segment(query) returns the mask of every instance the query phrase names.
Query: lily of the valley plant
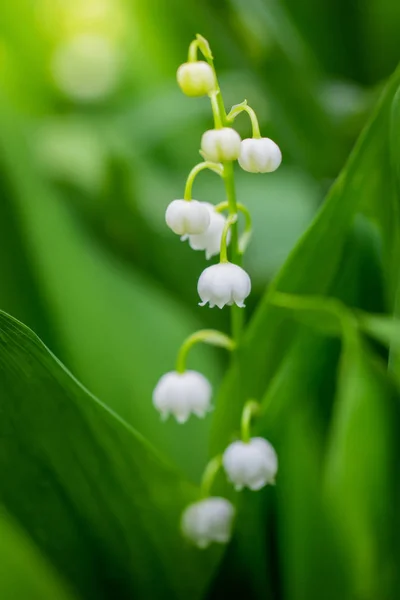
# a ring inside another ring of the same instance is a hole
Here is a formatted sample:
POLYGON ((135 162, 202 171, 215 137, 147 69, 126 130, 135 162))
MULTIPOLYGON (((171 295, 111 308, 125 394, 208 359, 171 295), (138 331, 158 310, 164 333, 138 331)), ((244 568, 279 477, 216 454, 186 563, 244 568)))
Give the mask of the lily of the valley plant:
MULTIPOLYGON (((168 227, 194 250, 204 251, 207 259, 219 254, 219 262, 205 269, 200 275, 197 287, 201 306, 224 308, 231 307, 231 335, 213 330, 199 330, 184 341, 178 355, 176 369, 162 376, 153 392, 153 403, 163 419, 171 415, 183 425, 191 416, 204 417, 211 408, 212 386, 204 375, 186 368, 187 355, 193 345, 200 342, 222 347, 234 353, 240 344, 244 317, 245 301, 251 291, 251 278, 240 264, 251 235, 251 217, 245 205, 237 201, 235 189, 234 166, 237 160, 242 169, 252 173, 267 173, 277 170, 282 159, 279 147, 271 139, 261 137, 257 116, 253 109, 245 101, 235 106, 227 114, 213 63, 213 58, 208 42, 198 34, 189 46, 188 61, 178 68, 177 80, 182 92, 191 97, 209 96, 215 127, 202 134, 200 155, 205 159, 192 169, 187 178, 183 198, 173 200, 167 208, 165 217, 168 227), (215 206, 210 198, 203 202, 192 198, 193 183, 198 174, 207 169, 217 173, 225 187, 226 201, 215 206), (230 126, 241 112, 246 112, 250 118, 253 137, 242 140, 236 130, 230 126), (239 212, 244 216, 244 232, 239 236, 239 212), (200 52, 205 60, 197 60, 200 52)), ((278 465, 276 451, 266 439, 250 436, 251 419, 258 414, 259 403, 250 398, 244 405, 241 423, 241 439, 234 442, 220 455, 213 458, 205 468, 199 501, 190 505, 184 511, 180 522, 183 535, 200 548, 206 548, 211 542, 226 543, 230 539, 235 513, 234 507, 229 500, 211 495, 212 484, 219 469, 223 468, 229 481, 238 491, 245 487, 255 491, 275 481, 278 465)))

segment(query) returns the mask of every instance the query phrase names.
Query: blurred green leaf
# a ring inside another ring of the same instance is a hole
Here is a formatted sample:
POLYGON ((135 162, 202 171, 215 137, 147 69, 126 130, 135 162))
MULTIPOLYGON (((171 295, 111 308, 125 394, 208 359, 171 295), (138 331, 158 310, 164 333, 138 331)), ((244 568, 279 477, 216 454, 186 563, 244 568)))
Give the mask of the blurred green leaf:
POLYGON ((343 539, 347 560, 353 575, 353 597, 388 600, 394 597, 394 589, 398 588, 399 580, 397 567, 399 546, 396 528, 400 489, 397 474, 397 460, 399 449, 399 435, 400 411, 399 396, 381 364, 370 355, 354 329, 346 331, 339 375, 337 396, 334 404, 326 465, 325 482, 332 511, 336 518, 337 526, 343 539))
POLYGON ((187 547, 179 534, 179 520, 181 509, 196 495, 196 490, 181 480, 154 452, 145 440, 86 391, 65 369, 28 328, 1 312, 0 317, 0 500, 9 512, 29 534, 43 553, 85 598, 198 598, 206 585, 216 558, 216 553, 200 553, 187 547))
POLYGON ((19 600, 23 598, 31 600, 66 600, 79 599, 76 595, 71 596, 52 569, 43 558, 29 539, 10 519, 7 515, 0 514, 0 596, 6 600, 19 600))
POLYGON ((277 515, 277 524, 284 597, 293 600, 322 597, 327 600, 350 599, 346 594, 349 581, 349 570, 342 552, 342 541, 339 537, 321 486, 323 467, 326 425, 334 392, 334 383, 338 351, 337 342, 303 330, 303 335, 298 337, 281 364, 263 399, 264 414, 259 423, 255 423, 255 431, 271 440, 278 452, 280 466, 277 478, 276 492, 268 489, 267 493, 276 495, 274 510, 277 515))

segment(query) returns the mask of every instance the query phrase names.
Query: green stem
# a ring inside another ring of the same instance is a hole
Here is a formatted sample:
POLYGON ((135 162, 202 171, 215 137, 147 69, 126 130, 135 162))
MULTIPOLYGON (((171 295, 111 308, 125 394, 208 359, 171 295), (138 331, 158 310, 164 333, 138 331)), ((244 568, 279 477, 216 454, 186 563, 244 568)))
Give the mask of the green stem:
POLYGON ((235 105, 228 114, 226 118, 228 122, 232 122, 240 113, 245 112, 249 115, 252 126, 252 137, 257 139, 261 139, 261 135, 259 126, 258 119, 255 112, 251 107, 247 105, 246 99, 242 104, 235 105))
POLYGON ((206 498, 210 496, 211 488, 214 482, 216 476, 218 472, 222 465, 222 455, 218 455, 209 461, 206 467, 202 478, 201 485, 201 497, 206 498))
POLYGON ((179 351, 176 364, 176 369, 179 374, 185 372, 186 368, 187 355, 193 346, 198 343, 204 343, 215 346, 224 348, 230 351, 235 350, 235 342, 227 335, 217 330, 206 329, 204 330, 199 330, 188 337, 183 343, 179 351))
MULTIPOLYGON (((216 91, 211 94, 211 101, 214 117, 215 127, 218 129, 220 121, 222 126, 228 126, 229 124, 217 75, 215 69, 211 51, 207 46, 207 51, 204 55, 208 63, 213 69, 216 85, 216 91)), ((237 205, 233 165, 232 161, 224 162, 224 180, 230 215, 237 215, 237 205)), ((241 338, 244 320, 244 310, 234 305, 231 308, 231 323, 233 338, 237 344, 241 338)), ((231 262, 238 265, 241 265, 241 254, 239 249, 238 230, 237 223, 233 223, 231 230, 231 262)), ((199 35, 197 38, 200 43, 203 38, 199 35)))
POLYGON ((189 46, 188 57, 188 62, 195 62, 197 61, 197 57, 199 45, 199 41, 196 39, 191 42, 189 46))
MULTIPOLYGON (((237 215, 237 205, 233 165, 232 161, 223 162, 224 166, 224 180, 229 212, 230 216, 237 215)), ((231 308, 231 317, 232 335, 237 344, 239 343, 242 334, 244 318, 244 310, 234 305, 231 308)), ((231 262, 238 265, 241 265, 241 255, 239 249, 238 227, 236 222, 232 224, 231 231, 231 241, 230 245, 231 251, 231 262)))
POLYGON ((190 201, 192 197, 192 189, 195 179, 199 173, 203 170, 207 169, 211 170, 216 173, 222 177, 224 170, 222 165, 218 163, 214 163, 210 161, 206 161, 196 165, 190 172, 187 179, 184 192, 184 200, 190 201))
MULTIPOLYGON (((245 228, 243 234, 239 237, 238 242, 238 246, 240 255, 243 255, 247 247, 251 237, 252 233, 252 220, 250 211, 248 210, 246 206, 240 203, 236 203, 237 210, 243 214, 245 218, 245 228)), ((215 206, 215 211, 220 212, 229 209, 229 205, 227 201, 225 201, 215 206)))
POLYGON ((252 418, 258 415, 260 411, 260 404, 253 400, 248 400, 245 405, 243 409, 241 421, 241 437, 243 442, 248 443, 251 437, 250 428, 252 418))
POLYGON ((237 220, 237 215, 230 215, 226 221, 223 230, 221 237, 220 256, 220 263, 227 263, 228 261, 227 252, 227 248, 228 242, 227 238, 229 230, 233 224, 235 224, 237 220))
POLYGON ((212 109, 214 120, 215 129, 220 129, 223 127, 222 116, 220 110, 220 105, 218 101, 218 96, 220 96, 221 95, 219 90, 216 91, 209 94, 209 95, 211 102, 212 109))

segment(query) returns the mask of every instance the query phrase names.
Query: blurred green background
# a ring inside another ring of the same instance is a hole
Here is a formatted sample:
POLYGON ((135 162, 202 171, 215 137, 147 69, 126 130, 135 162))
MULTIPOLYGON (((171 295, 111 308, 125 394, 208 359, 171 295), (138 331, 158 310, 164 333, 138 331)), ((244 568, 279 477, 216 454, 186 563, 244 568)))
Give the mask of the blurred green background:
MULTIPOLYGON (((30 326, 83 384, 145 436, 193 482, 197 481, 207 459, 211 419, 192 421, 183 429, 171 421, 162 425, 151 403, 151 393, 160 375, 173 368, 177 350, 184 337, 199 327, 216 327, 229 331, 228 313, 197 307, 196 281, 206 262, 202 253, 194 253, 164 226, 164 209, 172 199, 182 197, 186 174, 200 159, 198 152, 201 133, 212 124, 208 100, 183 97, 175 82, 176 69, 186 58, 188 45, 198 31, 210 41, 227 107, 246 98, 259 116, 262 133, 278 142, 283 152, 283 166, 271 176, 253 176, 237 169, 238 199, 249 207, 254 217, 254 236, 244 263, 253 278, 253 294, 248 303, 250 312, 312 219, 330 185, 343 166, 384 85, 399 60, 400 3, 395 0, 149 0, 16 0, 1 3, 0 17, 0 307, 30 326)), ((190 356, 190 366, 204 372, 217 386, 228 364, 222 352, 197 347, 190 356)), ((202 174, 195 183, 194 198, 215 203, 225 199, 222 184, 213 174, 202 174)), ((244 137, 251 133, 245 117, 238 119, 238 129, 244 137)), ((378 292, 371 300, 371 308, 384 309, 378 292)))

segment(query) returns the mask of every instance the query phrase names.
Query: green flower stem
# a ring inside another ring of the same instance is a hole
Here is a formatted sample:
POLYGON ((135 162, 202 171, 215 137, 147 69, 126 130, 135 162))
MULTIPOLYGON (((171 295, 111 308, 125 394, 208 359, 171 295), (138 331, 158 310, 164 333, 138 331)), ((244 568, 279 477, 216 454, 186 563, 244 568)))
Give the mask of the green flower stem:
POLYGON ((248 443, 251 437, 250 428, 252 418, 256 416, 260 413, 260 404, 254 400, 248 400, 244 406, 242 414, 241 423, 241 437, 243 442, 248 443))
POLYGON ((245 112, 249 115, 252 126, 252 137, 257 139, 261 138, 260 130, 259 126, 258 119, 255 112, 251 107, 247 105, 246 99, 243 103, 233 106, 231 110, 228 114, 226 118, 229 123, 233 122, 234 120, 240 113, 245 112))
MULTIPOLYGON (((237 205, 234 175, 233 162, 231 161, 223 162, 224 166, 224 180, 229 212, 230 216, 237 215, 237 205)), ((234 305, 231 308, 231 319, 232 335, 236 342, 239 343, 242 334, 244 319, 244 310, 234 305)), ((231 241, 230 245, 231 253, 231 262, 241 266, 242 258, 239 248, 238 228, 237 221, 231 226, 231 241)))
MULTIPOLYGON (((243 234, 239 237, 238 242, 238 247, 240 255, 243 255, 249 243, 252 233, 252 221, 251 214, 247 208, 247 207, 240 203, 237 203, 237 210, 243 214, 245 218, 245 228, 243 234)), ((227 201, 226 201, 216 205, 215 210, 219 212, 229 209, 229 205, 227 201)))
POLYGON ((227 238, 229 230, 237 221, 237 215, 230 215, 226 221, 221 237, 220 256, 220 263, 228 263, 227 250, 227 238))
POLYGON ((197 60, 198 51, 199 45, 199 41, 200 40, 196 39, 190 43, 188 53, 188 62, 196 62, 197 60))
POLYGON ((222 455, 218 455, 209 461, 206 467, 202 478, 200 490, 201 490, 201 497, 206 498, 210 496, 211 489, 214 482, 216 476, 222 465, 222 455))
POLYGON ((200 172, 206 169, 210 170, 214 172, 223 177, 224 169, 222 165, 218 163, 214 163, 210 161, 206 161, 196 165, 190 172, 187 179, 184 192, 184 199, 188 201, 192 200, 192 190, 195 179, 200 172))
MULTIPOLYGON (((231 161, 223 162, 224 166, 224 180, 229 212, 230 215, 237 215, 238 210, 237 207, 236 192, 235 188, 234 175, 233 162, 231 161)), ((231 254, 231 261, 236 264, 240 264, 241 260, 238 245, 238 231, 237 224, 232 225, 231 254)))
MULTIPOLYGON (((211 103, 213 112, 215 128, 218 128, 229 125, 226 110, 214 65, 213 57, 208 43, 202 36, 197 35, 196 39, 201 50, 206 60, 213 70, 216 84, 215 91, 210 94, 211 103)), ((231 160, 223 163, 224 167, 224 181, 230 216, 237 215, 237 206, 233 164, 231 160)), ((231 311, 232 335, 236 342, 240 340, 243 328, 244 310, 233 304, 231 311)), ((238 265, 241 265, 241 253, 239 248, 238 231, 237 223, 233 223, 231 230, 231 262, 238 265)))
POLYGON ((224 348, 230 351, 234 350, 236 346, 235 342, 227 335, 217 330, 206 329, 204 330, 199 330, 188 337, 183 343, 179 351, 176 364, 176 369, 178 373, 183 373, 186 369, 187 355, 193 346, 198 343, 204 343, 215 346, 224 348))
POLYGON ((220 102, 219 104, 218 99, 221 95, 221 94, 219 90, 216 91, 209 94, 209 95, 211 103, 214 120, 215 129, 221 129, 223 126, 222 117, 220 109, 220 102))

